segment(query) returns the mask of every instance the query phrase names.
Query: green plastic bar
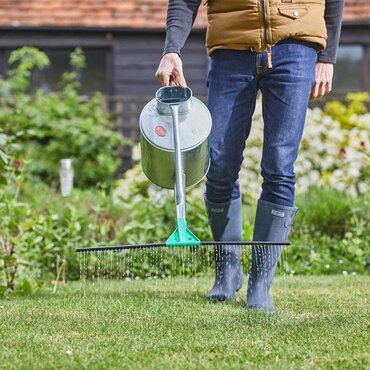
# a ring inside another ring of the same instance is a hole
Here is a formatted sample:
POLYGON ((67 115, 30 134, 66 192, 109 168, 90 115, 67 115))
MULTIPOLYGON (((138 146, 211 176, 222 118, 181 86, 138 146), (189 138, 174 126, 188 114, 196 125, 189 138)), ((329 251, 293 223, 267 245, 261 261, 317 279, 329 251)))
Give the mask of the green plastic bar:
POLYGON ((201 244, 200 239, 195 236, 187 227, 186 219, 180 217, 177 221, 177 227, 168 239, 167 238, 166 245, 167 247, 184 246, 198 246, 201 244))

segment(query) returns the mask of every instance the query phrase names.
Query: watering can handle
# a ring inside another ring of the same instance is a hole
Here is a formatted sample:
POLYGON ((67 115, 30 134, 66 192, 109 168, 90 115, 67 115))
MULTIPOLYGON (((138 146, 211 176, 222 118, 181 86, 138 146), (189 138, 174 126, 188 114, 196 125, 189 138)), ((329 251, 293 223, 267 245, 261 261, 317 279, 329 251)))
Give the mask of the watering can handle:
POLYGON ((176 205, 177 219, 185 219, 185 182, 185 174, 183 168, 180 140, 179 127, 178 113, 179 109, 179 105, 175 104, 170 104, 173 120, 174 145, 175 155, 176 180, 175 185, 175 193, 176 205))

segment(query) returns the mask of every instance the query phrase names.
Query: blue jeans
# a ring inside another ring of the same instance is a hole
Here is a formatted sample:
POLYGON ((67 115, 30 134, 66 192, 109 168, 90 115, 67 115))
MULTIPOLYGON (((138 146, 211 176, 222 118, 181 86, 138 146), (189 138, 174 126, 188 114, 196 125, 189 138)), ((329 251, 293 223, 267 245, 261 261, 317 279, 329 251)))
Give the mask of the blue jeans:
POLYGON ((294 164, 303 132, 306 113, 311 88, 314 82, 314 75, 317 53, 312 44, 293 40, 286 40, 272 47, 272 68, 267 68, 267 52, 256 53, 251 51, 217 50, 211 55, 211 64, 207 79, 208 93, 208 107, 211 113, 213 125, 210 137, 210 148, 211 164, 206 183, 206 197, 210 202, 223 203, 240 197, 240 190, 238 180, 246 140, 249 136, 258 90, 262 92, 262 103, 264 126, 264 137, 261 167, 261 173, 263 180, 261 199, 285 206, 294 206, 295 179, 294 164))

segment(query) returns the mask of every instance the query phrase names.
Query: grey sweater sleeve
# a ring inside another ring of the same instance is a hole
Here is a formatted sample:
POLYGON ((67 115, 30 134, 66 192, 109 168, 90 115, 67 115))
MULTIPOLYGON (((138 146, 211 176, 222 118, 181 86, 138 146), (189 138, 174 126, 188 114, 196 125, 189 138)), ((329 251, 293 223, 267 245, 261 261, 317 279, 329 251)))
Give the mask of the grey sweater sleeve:
MULTIPOLYGON (((165 44, 163 54, 174 52, 180 54, 181 50, 184 45, 189 34, 199 8, 201 0, 169 0, 167 16, 167 28, 165 44)), ((327 45, 326 49, 318 53, 318 61, 322 62, 335 63, 339 41, 343 10, 344 0, 326 0, 325 5, 325 19, 327 30, 327 45)))
POLYGON ((340 35, 344 3, 344 0, 325 0, 325 20, 327 31, 327 44, 326 48, 318 53, 318 61, 320 62, 335 63, 336 61, 338 47, 340 35))
POLYGON ((174 52, 180 54, 181 50, 185 43, 188 37, 197 14, 201 1, 202 0, 169 0, 167 15, 167 22, 166 37, 163 55, 167 53, 174 52))

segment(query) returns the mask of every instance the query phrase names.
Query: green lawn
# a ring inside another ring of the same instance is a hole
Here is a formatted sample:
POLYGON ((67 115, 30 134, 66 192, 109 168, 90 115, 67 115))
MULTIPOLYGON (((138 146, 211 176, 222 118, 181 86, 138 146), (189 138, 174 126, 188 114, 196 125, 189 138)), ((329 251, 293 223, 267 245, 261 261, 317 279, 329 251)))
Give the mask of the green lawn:
POLYGON ((204 296, 211 283, 211 279, 201 277, 196 280, 181 278, 158 281, 112 282, 100 282, 93 285, 76 283, 58 289, 56 293, 46 292, 27 297, 13 297, 0 301, 0 369, 9 369, 242 369, 256 368, 281 369, 313 368, 318 369, 370 369, 369 342, 369 296, 370 276, 327 276, 322 277, 278 277, 273 289, 274 301, 279 313, 271 315, 244 309, 245 286, 233 302, 217 304, 205 302, 204 296))

